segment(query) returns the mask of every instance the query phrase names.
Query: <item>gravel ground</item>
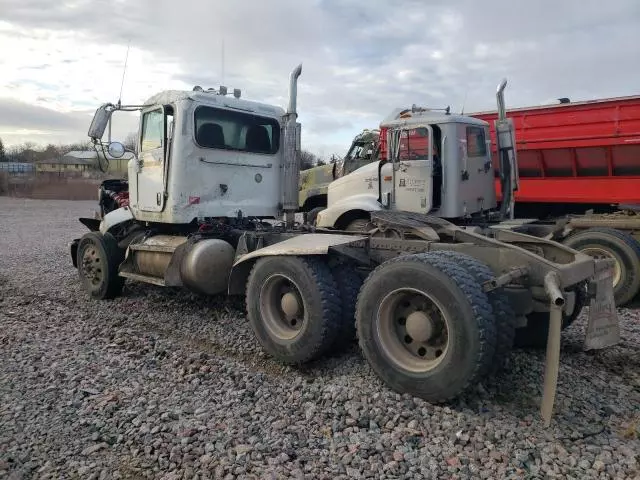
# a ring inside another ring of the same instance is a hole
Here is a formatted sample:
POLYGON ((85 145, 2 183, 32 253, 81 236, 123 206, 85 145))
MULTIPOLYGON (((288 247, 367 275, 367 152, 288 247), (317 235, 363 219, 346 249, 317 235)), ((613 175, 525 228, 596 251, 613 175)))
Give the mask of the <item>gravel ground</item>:
POLYGON ((557 411, 550 429, 544 429, 537 417, 542 384, 543 352, 513 352, 505 373, 450 406, 437 406, 389 391, 373 374, 354 345, 350 351, 299 369, 283 367, 262 354, 244 317, 242 303, 127 282, 123 296, 113 301, 91 302, 81 290, 67 250, 67 242, 86 231, 76 218, 92 215, 95 202, 43 201, 0 198, 0 478, 329 478, 640 478, 640 311, 620 309, 624 339, 620 345, 605 351, 586 353, 580 347, 586 321, 582 318, 564 334, 557 411))

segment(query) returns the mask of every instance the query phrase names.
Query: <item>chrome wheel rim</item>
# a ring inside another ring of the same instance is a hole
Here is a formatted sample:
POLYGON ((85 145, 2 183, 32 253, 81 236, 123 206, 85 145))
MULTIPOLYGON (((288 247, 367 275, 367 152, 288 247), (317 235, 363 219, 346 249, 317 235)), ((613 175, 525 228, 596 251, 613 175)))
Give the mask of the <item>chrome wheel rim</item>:
POLYGON ((265 280, 260 292, 260 308, 264 325, 269 332, 271 336, 283 342, 290 341, 300 334, 306 323, 306 313, 305 304, 299 288, 292 279, 282 274, 273 274, 265 280))
POLYGON ((82 272, 84 277, 92 288, 98 288, 104 280, 105 272, 105 267, 104 262, 100 255, 98 248, 94 245, 90 245, 83 251, 82 262, 82 272))
POLYGON ((379 343, 385 356, 395 364, 405 370, 417 373, 424 373, 434 369, 441 363, 449 348, 449 336, 450 320, 446 311, 440 303, 422 291, 409 288, 401 288, 393 291, 383 298, 377 313, 377 334, 379 343))

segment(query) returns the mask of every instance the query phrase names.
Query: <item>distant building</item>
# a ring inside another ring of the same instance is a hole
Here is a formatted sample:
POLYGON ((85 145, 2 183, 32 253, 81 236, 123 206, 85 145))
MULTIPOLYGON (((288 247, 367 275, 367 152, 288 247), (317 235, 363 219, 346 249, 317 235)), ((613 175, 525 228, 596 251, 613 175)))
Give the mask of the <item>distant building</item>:
POLYGON ((33 163, 19 162, 0 162, 0 171, 8 172, 9 174, 16 175, 27 174, 35 172, 35 167, 33 163))
MULTIPOLYGON (((88 171, 98 171, 99 169, 97 153, 93 150, 86 151, 71 151, 59 158, 48 159, 37 162, 36 167, 36 172, 40 173, 79 174, 88 171)), ((127 152, 123 158, 116 159, 107 154, 108 166, 107 173, 126 175, 128 162, 134 155, 127 152)), ((103 158, 101 151, 101 157, 103 158)))
POLYGON ((94 161, 90 159, 69 157, 63 156, 65 157, 48 159, 39 161, 36 165, 36 173, 80 174, 94 167, 94 161))

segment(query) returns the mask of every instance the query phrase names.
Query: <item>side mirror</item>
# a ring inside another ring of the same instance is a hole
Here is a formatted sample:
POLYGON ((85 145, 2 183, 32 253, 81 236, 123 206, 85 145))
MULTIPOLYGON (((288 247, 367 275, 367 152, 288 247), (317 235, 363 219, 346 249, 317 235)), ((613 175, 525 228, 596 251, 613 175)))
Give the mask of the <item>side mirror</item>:
POLYGON ((108 104, 104 104, 97 109, 94 115, 93 119, 91 123, 88 131, 88 135, 91 139, 96 140, 100 140, 103 136, 106 128, 109 122, 113 110, 109 108, 111 106, 108 104))
POLYGON ((125 152, 125 148, 123 144, 119 142, 111 142, 108 146, 108 152, 111 157, 116 158, 122 158, 125 152))

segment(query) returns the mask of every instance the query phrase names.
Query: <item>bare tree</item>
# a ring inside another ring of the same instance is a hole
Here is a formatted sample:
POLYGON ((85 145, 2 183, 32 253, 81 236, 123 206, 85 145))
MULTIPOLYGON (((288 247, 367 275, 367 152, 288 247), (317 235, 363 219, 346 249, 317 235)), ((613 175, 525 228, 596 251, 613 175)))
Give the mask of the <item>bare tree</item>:
POLYGON ((90 142, 80 142, 69 144, 58 144, 60 145, 49 144, 43 147, 39 146, 32 142, 25 142, 24 144, 16 145, 7 148, 4 152, 4 157, 5 161, 23 162, 35 162, 60 157, 71 151, 79 150, 83 151, 94 150, 90 142))
POLYGON ((126 137, 123 143, 126 149, 135 152, 137 155, 137 141, 138 137, 137 132, 130 132, 126 137))
POLYGON ((300 150, 300 169, 305 170, 314 167, 318 159, 314 154, 306 150, 300 150))

